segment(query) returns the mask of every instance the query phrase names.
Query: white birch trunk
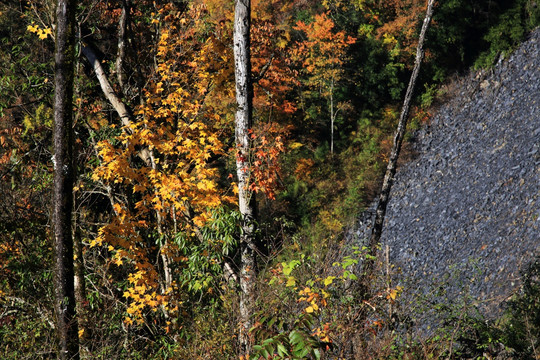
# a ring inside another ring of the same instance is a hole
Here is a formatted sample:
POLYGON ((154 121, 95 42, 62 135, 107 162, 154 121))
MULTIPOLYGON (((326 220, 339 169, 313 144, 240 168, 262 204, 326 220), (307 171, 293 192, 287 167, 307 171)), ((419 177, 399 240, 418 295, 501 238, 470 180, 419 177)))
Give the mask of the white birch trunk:
POLYGON ((255 263, 255 198, 249 188, 250 176, 250 135, 248 131, 252 126, 252 110, 253 92, 250 52, 250 23, 251 15, 250 0, 236 0, 235 9, 234 36, 234 49, 237 109, 235 120, 235 135, 237 151, 236 162, 239 193, 239 207, 242 215, 241 256, 239 283, 240 287, 240 302, 239 306, 240 316, 240 327, 238 339, 240 348, 240 356, 248 357, 251 350, 251 343, 249 335, 249 330, 252 326, 256 272, 255 263))

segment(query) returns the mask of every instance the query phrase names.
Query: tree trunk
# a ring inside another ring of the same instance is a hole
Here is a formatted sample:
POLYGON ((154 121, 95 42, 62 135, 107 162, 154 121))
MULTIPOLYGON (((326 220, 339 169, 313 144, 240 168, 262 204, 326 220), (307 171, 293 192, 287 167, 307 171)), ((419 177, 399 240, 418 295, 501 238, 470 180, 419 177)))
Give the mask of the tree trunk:
POLYGON ((115 65, 116 74, 120 88, 125 95, 126 89, 126 85, 124 79, 124 70, 123 66, 126 53, 126 41, 127 33, 128 21, 130 10, 130 4, 129 0, 123 0, 121 13, 119 21, 118 38, 118 45, 117 56, 116 60, 115 65))
MULTIPOLYGON (((115 92, 109 81, 107 76, 99 60, 93 50, 88 46, 83 46, 82 52, 88 60, 93 68, 101 88, 106 98, 118 114, 120 118, 122 126, 124 126, 126 132, 132 133, 132 129, 130 127, 133 122, 133 117, 128 107, 115 92)), ((147 166, 151 166, 151 156, 149 148, 140 148, 138 155, 147 166)))
POLYGON ((239 281, 240 285, 240 328, 239 335, 240 355, 247 358, 251 350, 251 344, 249 336, 249 330, 252 326, 252 318, 254 305, 256 272, 255 255, 255 210, 256 206, 254 193, 249 189, 250 165, 250 138, 249 130, 252 126, 253 100, 253 87, 251 70, 250 47, 250 35, 251 7, 250 0, 236 0, 235 9, 234 36, 234 50, 237 110, 235 120, 235 135, 237 151, 236 157, 239 197, 239 206, 242 217, 242 232, 240 241, 241 251, 241 261, 239 281))
POLYGON ((79 359, 78 328, 75 303, 72 223, 73 192, 74 175, 73 154, 72 108, 74 67, 75 17, 75 0, 58 0, 56 13, 57 19, 57 25, 55 59, 54 140, 54 181, 53 216, 56 266, 55 271, 55 302, 60 359, 79 359))
MULTIPOLYGON (((396 132, 394 136, 394 141, 382 186, 371 235, 369 240, 368 251, 372 259, 376 255, 380 244, 380 240, 390 192, 394 179, 397 167, 397 163, 405 133, 410 104, 424 54, 423 48, 425 37, 433 12, 433 6, 434 0, 429 0, 426 14, 421 31, 418 44, 414 68, 410 80, 406 93, 398 125, 396 132)), ((368 283, 373 271, 374 264, 372 260, 365 260, 364 273, 368 283)))
POLYGON ((112 87, 102 66, 99 60, 92 49, 88 46, 83 46, 82 51, 94 69, 97 78, 104 94, 110 103, 117 112, 120 117, 121 122, 124 127, 126 127, 126 131, 130 132, 132 130, 128 127, 132 124, 132 116, 128 108, 117 95, 112 87))

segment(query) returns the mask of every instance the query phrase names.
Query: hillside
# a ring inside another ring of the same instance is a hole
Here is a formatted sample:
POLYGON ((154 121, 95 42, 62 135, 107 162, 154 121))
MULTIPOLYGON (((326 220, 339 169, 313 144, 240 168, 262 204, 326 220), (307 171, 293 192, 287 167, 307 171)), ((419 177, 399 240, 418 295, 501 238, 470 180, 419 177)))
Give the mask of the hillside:
MULTIPOLYGON (((417 302, 418 296, 438 289, 441 297, 437 301, 462 301, 465 294, 471 295, 484 309, 496 307, 518 289, 519 271, 540 252, 540 62, 540 30, 537 29, 515 53, 489 71, 471 73, 448 86, 446 101, 436 111, 429 124, 414 135, 412 142, 418 157, 398 170, 392 192, 382 236, 383 248, 389 246, 389 260, 396 268, 396 278, 404 287, 405 301, 417 302)), ((361 239, 366 230, 361 226, 357 234, 361 239)))
MULTIPOLYGON (((0 349, 0 359, 318 359, 361 359, 478 358, 492 342, 535 359, 540 345, 540 325, 533 336, 528 323, 518 329, 510 320, 489 330, 503 335, 466 343, 461 339, 485 319, 463 315, 462 294, 470 294, 486 306, 499 304, 518 288, 519 270, 538 253, 539 116, 538 31, 511 58, 506 56, 497 67, 449 82, 452 74, 463 74, 470 68, 487 68, 517 48, 540 23, 540 7, 531 0, 397 0, 393 1, 241 0, 126 1, 8 0, 0 2, 0 349), (425 34, 425 55, 411 106, 411 129, 428 126, 407 136, 385 230, 383 268, 355 273, 361 259, 378 259, 347 240, 349 230, 377 195, 411 72, 416 74, 415 53, 425 34), (415 330, 431 322, 416 319, 419 304, 449 320, 430 337, 417 337, 415 330), (527 339, 527 344, 518 344, 509 337, 527 339)), ((508 316, 540 324, 540 300, 531 311, 529 300, 540 299, 540 281, 536 291, 523 291, 522 306, 508 316)))

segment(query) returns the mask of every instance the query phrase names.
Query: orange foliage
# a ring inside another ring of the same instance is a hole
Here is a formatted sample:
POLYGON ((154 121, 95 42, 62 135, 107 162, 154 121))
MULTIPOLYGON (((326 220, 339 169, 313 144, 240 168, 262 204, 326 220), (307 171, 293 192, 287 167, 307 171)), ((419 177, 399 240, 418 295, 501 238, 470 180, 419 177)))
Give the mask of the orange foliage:
POLYGON ((298 74, 293 66, 293 62, 290 52, 291 37, 292 1, 280 1, 276 0, 266 1, 257 0, 253 2, 253 19, 251 37, 253 74, 256 78, 256 82, 254 98, 254 106, 259 111, 271 114, 273 110, 285 114, 290 114, 296 112, 296 107, 294 103, 287 99, 287 95, 298 85, 298 74))
POLYGON ((303 42, 299 43, 295 53, 295 57, 301 60, 306 72, 311 75, 310 82, 312 85, 319 86, 325 91, 329 91, 327 84, 332 81, 337 82, 341 78, 343 71, 341 67, 345 59, 347 47, 355 42, 356 39, 346 35, 344 31, 334 32, 335 25, 333 21, 328 15, 323 13, 319 15, 315 15, 313 22, 308 24, 301 21, 296 24, 295 29, 304 33, 306 38, 303 42))
MULTIPOLYGON (((113 220, 101 229, 92 245, 107 245, 113 255, 111 262, 117 265, 129 264, 134 269, 128 277, 129 286, 123 295, 130 300, 127 323, 142 322, 146 311, 154 311, 158 307, 173 313, 177 310, 178 285, 173 281, 170 287, 165 286, 154 260, 156 252, 177 261, 185 261, 173 238, 179 234, 188 239, 197 237, 201 227, 207 223, 213 210, 225 203, 237 203, 234 196, 235 183, 223 189, 218 168, 214 163, 216 158, 233 154, 225 145, 225 139, 232 136, 232 123, 234 116, 234 64, 232 50, 232 7, 222 0, 194 1, 187 10, 180 11, 171 4, 160 5, 151 22, 160 31, 154 50, 156 63, 152 78, 144 90, 144 103, 135 110, 136 119, 115 140, 99 142, 98 147, 102 163, 94 171, 93 178, 109 186, 121 187, 132 199, 116 198, 113 220), (151 163, 145 164, 136 158, 143 148, 151 152, 151 163)), ((252 129, 253 147, 250 162, 250 190, 262 192, 271 199, 275 198, 279 173, 279 155, 285 150, 284 141, 289 129, 272 120, 275 115, 295 112, 293 104, 286 101, 286 95, 292 88, 297 76, 290 68, 286 48, 289 40, 287 19, 268 12, 277 6, 286 9, 279 1, 255 2, 253 34, 253 72, 261 75, 255 87, 255 103, 257 116, 268 120, 252 129)), ((101 118, 94 116, 88 121, 92 127, 99 126, 101 118)))
POLYGON ((402 62, 408 64, 413 64, 409 59, 415 55, 418 39, 418 30, 421 25, 426 9, 426 1, 420 0, 389 0, 382 3, 381 13, 384 13, 386 19, 383 26, 378 29, 377 34, 378 38, 382 40, 390 50, 398 51, 402 62))
POLYGON ((253 158, 250 163, 251 169, 250 190, 256 192, 262 192, 270 199, 275 199, 276 192, 279 185, 277 185, 281 170, 279 162, 279 155, 285 151, 284 144, 284 139, 288 132, 288 129, 282 127, 275 123, 268 123, 258 127, 254 130, 250 131, 253 147, 253 158))
MULTIPOLYGON (((313 22, 307 24, 299 20, 294 29, 300 31, 306 35, 304 41, 298 43, 292 54, 294 59, 302 64, 304 73, 308 76, 307 81, 308 91, 321 94, 324 98, 329 98, 329 106, 332 113, 336 110, 333 107, 333 100, 336 86, 342 78, 344 71, 342 67, 346 59, 346 53, 348 48, 351 44, 355 43, 356 39, 346 35, 344 31, 334 32, 335 25, 333 21, 326 13, 315 15, 313 22)), ((343 107, 345 104, 335 104, 339 107, 343 107)))

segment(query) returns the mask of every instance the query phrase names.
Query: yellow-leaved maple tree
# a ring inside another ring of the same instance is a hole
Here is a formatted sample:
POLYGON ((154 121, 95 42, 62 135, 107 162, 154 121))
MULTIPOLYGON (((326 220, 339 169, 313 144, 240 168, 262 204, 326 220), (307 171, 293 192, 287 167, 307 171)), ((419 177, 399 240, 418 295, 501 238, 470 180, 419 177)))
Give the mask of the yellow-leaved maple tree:
POLYGON ((94 178, 112 186, 124 189, 124 196, 117 196, 114 206, 115 216, 109 224, 101 228, 92 245, 107 244, 117 265, 125 265, 132 269, 128 277, 129 286, 123 295, 130 300, 126 322, 143 322, 145 311, 155 311, 160 307, 166 311, 175 313, 177 304, 173 300, 178 285, 171 271, 172 261, 179 263, 186 260, 178 250, 174 240, 179 233, 185 238, 197 238, 200 229, 211 218, 211 211, 226 203, 234 202, 235 198, 218 184, 220 174, 213 161, 225 152, 220 135, 224 130, 220 109, 216 109, 216 104, 220 106, 228 101, 218 102, 216 98, 226 98, 228 94, 224 85, 228 80, 228 68, 221 65, 229 61, 229 53, 215 34, 203 34, 202 18, 205 13, 204 5, 192 5, 188 11, 180 12, 171 5, 164 5, 154 16, 154 22, 160 24, 159 39, 155 48, 157 63, 154 76, 144 91, 144 104, 139 106, 135 114, 136 118, 114 141, 103 141, 98 144, 101 165, 95 169, 94 178), (136 155, 144 148, 150 155, 148 163, 141 162, 136 155), (156 266, 156 257, 162 261, 156 266))
MULTIPOLYGON (((135 109, 133 121, 123 127, 121 134, 113 139, 101 141, 98 146, 101 163, 94 171, 93 178, 112 189, 114 218, 99 230, 99 235, 92 241, 91 246, 105 246, 112 255, 112 262, 129 270, 127 287, 123 295, 129 300, 127 323, 144 323, 145 314, 160 309, 171 316, 177 311, 182 297, 177 270, 183 268, 188 260, 189 250, 178 248, 177 238, 192 239, 194 243, 204 241, 201 229, 211 221, 213 211, 228 204, 236 204, 236 183, 221 177, 218 163, 222 157, 234 161, 234 145, 228 140, 233 136, 234 94, 234 64, 232 50, 232 9, 221 0, 204 2, 194 1, 184 10, 172 4, 160 5, 150 22, 157 28, 158 36, 154 49, 156 63, 152 76, 144 90, 143 103, 135 109)), ((269 15, 269 11, 280 4, 275 0, 270 3, 258 2, 253 30, 254 71, 257 83, 254 102, 258 120, 251 133, 255 148, 251 159, 250 190, 274 199, 279 171, 279 154, 285 150, 284 141, 290 127, 278 123, 297 109, 286 99, 298 76, 292 69, 286 48, 290 41, 289 27, 269 15), (266 35, 273 34, 270 40, 266 35)))

